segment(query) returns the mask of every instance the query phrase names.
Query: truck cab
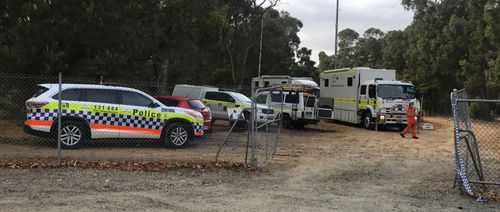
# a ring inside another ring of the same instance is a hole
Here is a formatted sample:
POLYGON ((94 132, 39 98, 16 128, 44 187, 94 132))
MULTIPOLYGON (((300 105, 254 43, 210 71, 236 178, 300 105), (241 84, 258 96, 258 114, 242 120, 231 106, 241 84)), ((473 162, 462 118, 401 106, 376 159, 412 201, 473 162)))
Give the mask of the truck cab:
POLYGON ((419 93, 411 82, 399 81, 370 80, 361 83, 359 90, 359 109, 361 110, 359 114, 362 118, 362 124, 369 129, 376 120, 380 125, 395 126, 402 128, 407 124, 406 115, 406 110, 410 102, 414 102, 416 110, 420 112, 420 104, 418 99, 419 93))

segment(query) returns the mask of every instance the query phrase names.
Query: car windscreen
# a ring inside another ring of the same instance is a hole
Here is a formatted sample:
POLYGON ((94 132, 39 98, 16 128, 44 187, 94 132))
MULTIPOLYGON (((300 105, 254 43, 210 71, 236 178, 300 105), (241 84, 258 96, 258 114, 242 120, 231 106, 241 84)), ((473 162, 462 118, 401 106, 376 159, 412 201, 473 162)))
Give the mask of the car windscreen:
POLYGON ((414 86, 410 85, 378 85, 377 90, 378 95, 380 98, 389 99, 414 99, 415 97, 415 90, 414 86))
POLYGON ((34 93, 36 94, 33 95, 33 97, 37 97, 49 90, 50 89, 45 87, 39 86, 38 87, 38 91, 34 93))
POLYGON ((239 93, 233 93, 235 98, 239 100, 240 102, 251 103, 251 99, 244 95, 239 93))
POLYGON ((188 102, 189 106, 193 109, 201 109, 205 108, 205 106, 201 101, 197 100, 188 100, 188 102))

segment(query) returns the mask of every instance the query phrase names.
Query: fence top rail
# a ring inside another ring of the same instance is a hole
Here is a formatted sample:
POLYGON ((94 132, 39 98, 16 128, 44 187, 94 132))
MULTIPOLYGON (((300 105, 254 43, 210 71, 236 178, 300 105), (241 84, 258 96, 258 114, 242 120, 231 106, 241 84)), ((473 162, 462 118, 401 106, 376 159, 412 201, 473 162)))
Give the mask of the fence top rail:
POLYGON ((500 100, 490 99, 457 99, 457 102, 481 102, 496 103, 500 103, 500 100))

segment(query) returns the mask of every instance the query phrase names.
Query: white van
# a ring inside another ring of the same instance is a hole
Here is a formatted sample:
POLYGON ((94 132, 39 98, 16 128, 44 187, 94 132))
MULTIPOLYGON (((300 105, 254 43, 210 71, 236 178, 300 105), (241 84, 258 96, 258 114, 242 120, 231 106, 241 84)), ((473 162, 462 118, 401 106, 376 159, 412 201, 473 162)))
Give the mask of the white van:
POLYGON ((215 87, 207 86, 201 86, 182 84, 180 84, 175 86, 172 95, 175 96, 179 96, 197 99, 203 99, 207 91, 219 91, 219 89, 215 87))
MULTIPOLYGON (((198 99, 202 100, 205 105, 210 108, 213 123, 216 119, 227 120, 231 120, 236 119, 238 114, 247 109, 251 108, 251 99, 240 93, 228 91, 220 91, 217 87, 204 86, 200 86, 180 84, 181 85, 176 85, 172 94, 174 96, 181 96, 198 99)), ((273 120, 275 118, 273 110, 263 105, 257 105, 257 122, 265 122, 269 120, 273 120)), ((248 119, 249 111, 243 113, 248 119)))

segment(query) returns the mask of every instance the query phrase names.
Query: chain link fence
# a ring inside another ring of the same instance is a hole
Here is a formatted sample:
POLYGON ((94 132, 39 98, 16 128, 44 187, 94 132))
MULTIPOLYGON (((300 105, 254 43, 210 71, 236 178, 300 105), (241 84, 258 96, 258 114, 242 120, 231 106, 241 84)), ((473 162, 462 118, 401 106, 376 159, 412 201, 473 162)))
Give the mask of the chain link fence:
POLYGON ((454 133, 455 157, 457 176, 456 174, 455 186, 459 186, 465 190, 468 194, 478 197, 478 201, 483 201, 488 198, 495 199, 500 199, 500 100, 470 99, 467 94, 466 90, 454 90, 451 94, 451 99, 454 122, 454 133))
POLYGON ((56 159, 85 161, 178 162, 213 162, 250 163, 257 158, 264 160, 269 158, 270 146, 275 152, 279 132, 278 115, 270 108, 258 108, 248 96, 252 93, 250 88, 227 89, 208 86, 176 85, 165 86, 150 82, 62 77, 61 92, 59 93, 59 76, 12 74, 3 74, 0 78, 0 162, 38 160, 43 159, 52 160, 56 159), (253 127, 261 129, 262 119, 266 120, 266 144, 254 143, 263 139, 262 134, 252 135, 253 127), (251 114, 256 114, 253 121, 251 114), (263 150, 267 154, 259 154, 263 150), (232 139, 228 143, 227 137, 232 139))

